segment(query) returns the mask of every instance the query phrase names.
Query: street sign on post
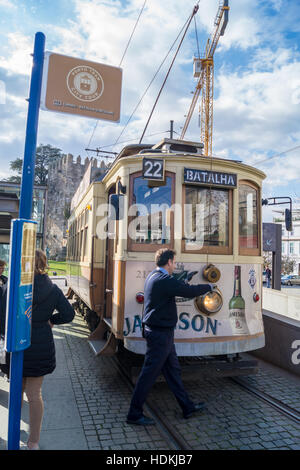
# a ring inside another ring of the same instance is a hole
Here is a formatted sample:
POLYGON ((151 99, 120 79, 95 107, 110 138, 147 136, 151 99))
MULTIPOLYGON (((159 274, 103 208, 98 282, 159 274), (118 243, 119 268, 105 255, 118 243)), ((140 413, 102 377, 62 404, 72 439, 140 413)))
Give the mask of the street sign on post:
POLYGON ((282 229, 281 224, 271 223, 263 223, 263 251, 272 251, 272 288, 277 290, 281 290, 281 261, 282 229))
POLYGON ((19 450, 23 364, 23 350, 30 346, 33 273, 35 246, 35 231, 34 224, 31 220, 36 148, 40 104, 44 110, 80 115, 85 117, 108 120, 114 122, 120 122, 120 110, 122 75, 122 69, 106 65, 56 54, 49 52, 45 54, 45 35, 40 32, 35 34, 35 39, 26 132, 19 216, 13 223, 12 238, 10 256, 9 293, 8 307, 6 319, 6 345, 7 351, 11 352, 10 363, 10 383, 8 433, 8 450, 19 450))
POLYGON ((7 341, 7 347, 11 351, 10 358, 10 381, 8 427, 8 450, 19 450, 22 387, 23 371, 23 350, 29 346, 28 342, 31 329, 26 314, 30 315, 30 310, 32 302, 32 264, 35 251, 35 231, 31 220, 36 148, 43 69, 45 39, 45 35, 39 31, 35 36, 33 59, 27 120, 20 202, 19 218, 13 225, 13 231, 10 255, 9 294, 8 308, 6 317, 7 325, 6 329, 7 341), (18 309, 12 307, 13 302, 17 287, 19 302, 18 309), (24 296, 21 308, 21 299, 23 294, 24 296), (19 273, 20 284, 17 283, 19 273), (24 253, 24 259, 20 258, 24 253))
POLYGON ((41 108, 45 110, 79 115, 85 117, 111 121, 118 123, 120 120, 120 110, 122 78, 122 69, 117 67, 76 58, 54 53, 47 51, 45 55, 43 82, 41 101, 41 108))

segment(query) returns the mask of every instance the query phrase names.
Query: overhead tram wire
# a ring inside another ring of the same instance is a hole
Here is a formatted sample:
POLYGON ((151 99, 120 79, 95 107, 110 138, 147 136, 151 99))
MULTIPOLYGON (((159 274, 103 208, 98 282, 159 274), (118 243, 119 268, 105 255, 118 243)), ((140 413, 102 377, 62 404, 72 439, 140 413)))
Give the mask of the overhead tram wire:
POLYGON ((254 162, 255 165, 259 165, 259 164, 267 162, 273 159, 281 156, 285 154, 295 150, 300 149, 300 145, 297 146, 282 152, 274 155, 263 160, 257 161, 259 162, 254 162))
MULTIPOLYGON (((129 124, 131 120, 139 106, 149 89, 165 62, 178 39, 184 30, 187 24, 191 19, 189 17, 184 24, 176 38, 172 44, 163 60, 154 75, 146 89, 133 111, 124 127, 114 145, 117 145, 119 142, 119 140, 122 135, 129 124)), ((200 0, 198 0, 196 7, 200 2, 200 0)))
POLYGON ((185 37, 188 29, 192 20, 198 11, 199 7, 200 0, 199 0, 195 6, 194 5, 193 11, 189 18, 183 35, 177 49, 170 66, 168 70, 167 74, 161 87, 157 97, 153 106, 150 114, 143 132, 141 137, 139 143, 141 143, 152 116, 155 108, 169 75, 171 70, 179 51, 185 37))
MULTIPOLYGON (((144 137, 150 137, 167 133, 171 132, 168 129, 167 131, 163 131, 151 134, 149 134, 146 136, 144 137)), ((135 143, 137 139, 135 138, 134 139, 130 139, 123 141, 117 143, 122 144, 135 141, 135 143)), ((102 149, 113 146, 116 144, 114 143, 99 147, 101 149, 102 149)), ((176 131, 172 131, 174 132, 178 134, 176 131)), ((117 152, 112 152, 115 153, 117 154, 117 152)))
POLYGON ((141 10, 134 27, 128 42, 124 52, 121 60, 119 66, 120 68, 122 63, 128 48, 134 33, 141 16, 145 7, 147 0, 145 0, 141 10))
MULTIPOLYGON (((120 68, 123 61, 130 44, 138 23, 143 12, 146 4, 147 0, 145 0, 141 10, 135 24, 129 39, 126 46, 120 62, 119 65, 120 68)), ((88 143, 87 148, 89 148, 92 140, 93 138, 99 122, 99 120, 97 120, 95 125, 88 143)))

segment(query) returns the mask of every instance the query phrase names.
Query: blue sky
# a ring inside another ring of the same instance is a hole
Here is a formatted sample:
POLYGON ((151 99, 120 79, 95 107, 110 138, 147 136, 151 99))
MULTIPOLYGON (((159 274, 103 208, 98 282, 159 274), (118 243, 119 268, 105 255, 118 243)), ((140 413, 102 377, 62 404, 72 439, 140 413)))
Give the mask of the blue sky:
MULTIPOLYGON (((220 40, 215 56, 215 84, 213 154, 239 160, 266 171, 267 176, 264 186, 264 197, 291 196, 295 204, 300 201, 300 148, 276 158, 270 157, 300 145, 300 57, 299 48, 300 26, 300 6, 298 0, 229 0, 230 9, 228 26, 224 36, 220 40)), ((68 55, 80 57, 118 66, 133 27, 145 0, 54 0, 50 2, 43 0, 0 0, 0 120, 0 179, 10 175, 9 161, 23 155, 29 83, 31 70, 31 56, 35 32, 43 31, 46 36, 46 49, 68 55)), ((99 121, 90 145, 94 147, 108 146, 116 141, 139 140, 149 114, 174 52, 169 57, 129 124, 123 132, 124 126, 161 62, 192 10, 196 0, 148 0, 122 65, 123 75, 121 122, 116 124, 99 121)), ((195 88, 192 72, 193 54, 197 52, 194 21, 191 26, 146 133, 146 141, 155 143, 166 135, 170 120, 174 120, 175 129, 179 134, 195 88)), ((86 149, 94 130, 96 121, 40 111, 38 143, 48 143, 76 156, 86 157, 86 149)), ((196 19, 200 51, 203 52, 208 37, 212 31, 219 0, 201 0, 196 19)), ((196 111, 185 138, 199 141, 198 114, 196 111)), ((120 151, 123 143, 106 149, 120 151)), ((270 217, 270 208, 264 208, 264 218, 270 217)))

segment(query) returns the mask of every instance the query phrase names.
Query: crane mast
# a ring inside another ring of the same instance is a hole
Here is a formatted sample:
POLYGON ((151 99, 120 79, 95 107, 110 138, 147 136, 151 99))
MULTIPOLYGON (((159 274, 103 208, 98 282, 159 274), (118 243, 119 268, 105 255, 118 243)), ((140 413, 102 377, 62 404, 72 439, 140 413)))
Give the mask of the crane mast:
POLYGON ((221 0, 219 6, 217 14, 214 22, 215 28, 211 36, 207 41, 204 57, 199 59, 200 63, 199 77, 188 113, 181 134, 180 139, 184 139, 185 134, 194 111, 199 96, 202 91, 200 130, 201 140, 204 144, 204 155, 211 156, 212 154, 212 141, 213 119, 213 97, 214 75, 214 65, 213 56, 217 46, 220 36, 223 36, 228 22, 228 13, 229 11, 228 0, 221 0))

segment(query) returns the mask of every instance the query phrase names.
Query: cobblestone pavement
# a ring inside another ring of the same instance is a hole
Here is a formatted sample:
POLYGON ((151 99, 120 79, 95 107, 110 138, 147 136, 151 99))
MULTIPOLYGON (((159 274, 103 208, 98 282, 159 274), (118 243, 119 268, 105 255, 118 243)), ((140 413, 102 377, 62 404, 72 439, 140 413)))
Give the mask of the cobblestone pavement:
POLYGON ((57 332, 62 331, 66 339, 64 345, 73 388, 89 449, 94 450, 98 449, 113 450, 153 449, 166 450, 170 449, 155 426, 148 427, 134 426, 126 424, 126 417, 131 397, 131 392, 118 372, 112 365, 110 358, 100 357, 95 357, 87 342, 88 331, 81 317, 78 314, 70 325, 64 325, 55 328, 57 332))
MULTIPOLYGON (((225 378, 210 378, 191 381, 185 383, 186 388, 194 401, 205 401, 208 405, 204 412, 196 415, 188 420, 184 420, 174 397, 164 382, 156 383, 149 396, 164 413, 174 427, 185 439, 193 449, 300 449, 300 426, 277 410, 253 396, 225 378)), ((87 342, 88 331, 81 317, 77 315, 72 324, 59 327, 65 337, 64 346, 76 400, 89 448, 114 450, 123 449, 152 449, 165 450, 171 449, 156 427, 135 427, 126 424, 125 420, 131 396, 131 392, 120 375, 112 365, 110 358, 94 356, 87 342)), ((269 372, 266 375, 262 369, 256 377, 251 377, 251 381, 261 389, 287 402, 291 406, 298 405, 299 399, 295 383, 269 372)))
POLYGON ((259 370, 258 374, 252 376, 248 376, 245 382, 250 385, 268 394, 299 412, 300 412, 300 378, 296 381, 292 381, 288 378, 275 371, 271 371, 264 368, 259 370))

